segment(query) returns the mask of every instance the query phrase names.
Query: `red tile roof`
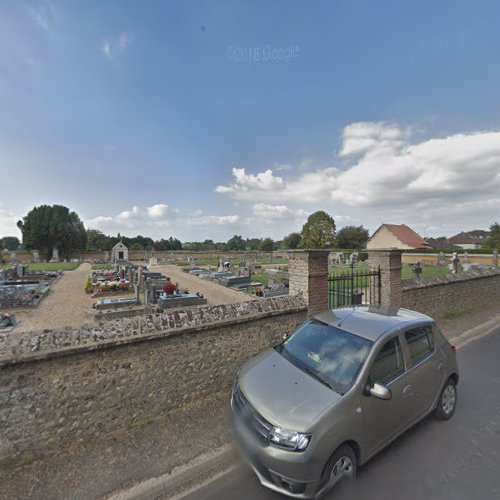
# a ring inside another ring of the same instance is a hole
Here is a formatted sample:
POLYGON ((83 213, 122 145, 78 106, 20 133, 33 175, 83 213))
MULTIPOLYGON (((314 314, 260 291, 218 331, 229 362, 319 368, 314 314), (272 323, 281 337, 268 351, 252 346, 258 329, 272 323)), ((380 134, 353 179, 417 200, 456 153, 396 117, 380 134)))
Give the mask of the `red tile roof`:
POLYGON ((449 238, 449 241, 454 244, 480 244, 481 240, 478 238, 473 236, 468 233, 464 232, 462 232, 458 234, 453 236, 454 237, 449 238))
POLYGON ((382 227, 386 227, 390 231, 403 243, 411 247, 416 248, 430 248, 430 245, 421 237, 414 231, 409 227, 404 224, 400 225, 390 224, 383 224, 374 234, 382 227))

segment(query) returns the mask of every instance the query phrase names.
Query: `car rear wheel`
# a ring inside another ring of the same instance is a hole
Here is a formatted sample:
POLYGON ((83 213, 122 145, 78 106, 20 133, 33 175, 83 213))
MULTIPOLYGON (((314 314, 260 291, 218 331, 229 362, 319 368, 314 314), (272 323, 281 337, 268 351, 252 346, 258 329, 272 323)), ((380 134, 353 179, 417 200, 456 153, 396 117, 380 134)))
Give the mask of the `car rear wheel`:
POLYGON ((327 488, 329 489, 336 485, 339 481, 347 479, 353 480, 356 476, 357 468, 357 458, 355 453, 351 446, 344 444, 337 449, 330 458, 324 470, 324 478, 327 484, 327 488))
POLYGON ((454 414, 456 406, 457 398, 457 393, 456 384, 454 380, 450 378, 446 383, 440 395, 436 409, 434 414, 438 419, 443 420, 448 420, 454 414))

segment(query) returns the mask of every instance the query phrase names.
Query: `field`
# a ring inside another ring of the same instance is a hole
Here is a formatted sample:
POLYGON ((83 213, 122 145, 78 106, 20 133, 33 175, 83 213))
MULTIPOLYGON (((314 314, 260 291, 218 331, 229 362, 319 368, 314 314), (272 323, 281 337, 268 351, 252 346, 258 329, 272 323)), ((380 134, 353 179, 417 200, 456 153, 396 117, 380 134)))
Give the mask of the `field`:
MULTIPOLYGON (((67 263, 61 262, 55 262, 53 263, 29 263, 28 268, 30 272, 55 271, 60 271, 58 270, 67 271, 73 270, 79 267, 80 263, 66 262, 67 263)), ((7 269, 13 266, 1 264, 0 269, 7 269)))

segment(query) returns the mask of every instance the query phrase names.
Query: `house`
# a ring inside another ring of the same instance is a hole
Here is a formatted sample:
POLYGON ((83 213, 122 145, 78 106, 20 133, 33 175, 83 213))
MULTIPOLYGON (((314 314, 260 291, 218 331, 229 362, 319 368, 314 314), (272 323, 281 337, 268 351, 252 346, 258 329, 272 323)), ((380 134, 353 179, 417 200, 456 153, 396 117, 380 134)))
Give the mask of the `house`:
POLYGON ((453 245, 458 246, 464 249, 479 249, 481 246, 481 239, 466 232, 462 232, 449 238, 449 240, 453 245))
POLYGON ((111 253, 111 260, 114 262, 119 261, 128 260, 128 248, 124 245, 122 241, 118 243, 112 248, 111 253))
POLYGON ((382 249, 395 248, 404 250, 413 249, 421 249, 432 248, 427 242, 408 226, 404 224, 399 225, 391 224, 382 224, 373 234, 367 244, 367 249, 382 249))

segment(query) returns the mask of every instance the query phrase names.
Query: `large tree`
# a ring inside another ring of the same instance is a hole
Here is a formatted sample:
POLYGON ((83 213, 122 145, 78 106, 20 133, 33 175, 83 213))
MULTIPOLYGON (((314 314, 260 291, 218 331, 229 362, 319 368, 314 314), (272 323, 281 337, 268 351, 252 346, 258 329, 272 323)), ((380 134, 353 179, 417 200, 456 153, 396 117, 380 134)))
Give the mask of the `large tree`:
POLYGON ((100 231, 95 229, 88 229, 87 232, 87 242, 86 247, 87 251, 103 251, 110 250, 113 246, 113 242, 111 238, 100 231))
POLYGON ((317 211, 309 216, 306 223, 304 225, 301 234, 303 239, 302 246, 305 248, 318 249, 333 248, 335 241, 335 232, 336 228, 334 219, 324 211, 317 211))
POLYGON ((490 232, 488 237, 484 241, 482 247, 487 250, 491 250, 496 249, 500 252, 500 224, 496 222, 490 226, 490 232))
POLYGON ((337 232, 336 239, 336 246, 340 249, 364 249, 369 238, 369 234, 368 230, 362 226, 346 226, 341 229, 337 232))
POLYGON ((75 212, 71 212, 67 207, 59 205, 42 205, 34 208, 21 220, 17 224, 23 235, 23 245, 28 250, 38 250, 45 256, 48 261, 51 258, 53 249, 57 248, 63 257, 68 257, 72 251, 83 250, 86 248, 87 235, 83 223, 75 212))
POLYGON ((0 239, 0 250, 4 249, 11 250, 9 251, 17 250, 20 246, 20 239, 14 236, 7 236, 0 239))
POLYGON ((269 251, 267 252, 273 251, 275 246, 275 242, 269 237, 263 239, 260 245, 260 250, 263 251, 269 251))
POLYGON ((296 232, 293 232, 288 235, 284 237, 282 244, 282 248, 287 249, 297 249, 301 243, 302 241, 302 237, 300 233, 296 232))
POLYGON ((228 240, 227 245, 228 250, 245 250, 246 248, 246 243, 244 239, 243 239, 241 235, 235 235, 230 239, 228 240))

